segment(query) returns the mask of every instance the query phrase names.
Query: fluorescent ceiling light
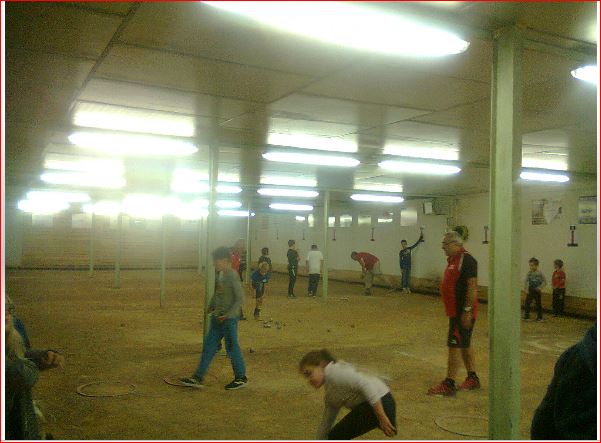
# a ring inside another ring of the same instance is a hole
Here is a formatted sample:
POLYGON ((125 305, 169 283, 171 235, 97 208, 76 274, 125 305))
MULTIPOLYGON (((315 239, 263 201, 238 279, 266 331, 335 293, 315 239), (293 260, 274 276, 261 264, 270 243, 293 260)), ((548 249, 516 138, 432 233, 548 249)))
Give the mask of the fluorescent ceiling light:
POLYGON ((284 176, 262 176, 260 179, 260 183, 266 185, 281 185, 290 186, 309 187, 313 187, 317 186, 317 181, 313 179, 303 178, 284 176))
POLYGON ((122 188, 126 183, 125 179, 119 176, 115 176, 98 174, 93 174, 81 172, 45 172, 40 177, 41 180, 47 183, 53 184, 100 188, 115 189, 122 188))
POLYGON ((262 155, 266 160, 281 162, 306 164, 322 166, 347 167, 355 167, 360 163, 359 160, 349 157, 327 155, 311 154, 288 152, 267 152, 262 155))
POLYGON ((295 189, 261 188, 256 191, 261 195, 267 196, 290 197, 313 198, 319 195, 318 191, 295 189))
POLYGON ((87 193, 62 191, 45 190, 43 191, 32 191, 28 192, 26 196, 27 200, 48 200, 61 201, 69 203, 84 203, 90 201, 90 197, 87 193))
POLYGON ((114 216, 118 215, 121 211, 121 205, 119 202, 111 201, 101 201, 91 204, 87 204, 83 206, 84 212, 91 213, 98 215, 105 216, 114 216))
POLYGON ((17 204, 18 209, 22 211, 34 214, 47 215, 51 215, 62 211, 68 209, 70 205, 66 201, 48 200, 20 200, 17 204))
POLYGON ((195 130, 194 117, 191 116, 158 111, 136 109, 104 104, 85 102, 78 102, 75 108, 73 120, 74 125, 84 127, 165 135, 188 137, 194 136, 195 130))
POLYGON ((120 156, 177 156, 190 155, 197 152, 198 148, 192 143, 188 141, 159 136, 118 133, 84 131, 80 131, 69 135, 68 138, 71 143, 85 149, 95 150, 109 155, 120 156))
POLYGON ((375 202, 396 203, 400 203, 404 201, 404 198, 400 196, 383 195, 363 194, 353 194, 350 198, 356 201, 375 202))
POLYGON ((159 219, 164 215, 167 204, 166 199, 158 196, 145 194, 130 194, 124 198, 122 208, 123 212, 134 218, 149 219, 154 220, 159 219))
POLYGON ((387 155, 392 155, 416 158, 420 158, 444 160, 459 160, 459 149, 452 147, 434 147, 416 146, 393 143, 385 145, 383 153, 387 155))
MULTIPOLYGON (((186 169, 176 169, 172 174, 171 190, 178 193, 205 193, 210 191, 210 187, 208 181, 208 174, 196 170, 186 169)), ((219 179, 226 183, 218 183, 215 190, 219 193, 228 194, 236 194, 241 192, 242 188, 238 184, 236 179, 235 183, 225 179, 234 178, 231 176, 219 175, 219 179)))
POLYGON ((350 153, 357 152, 358 148, 356 140, 351 140, 338 137, 329 137, 304 134, 270 133, 267 142, 269 145, 273 145, 293 147, 304 149, 309 149, 350 153))
POLYGON ((455 174, 460 172, 461 168, 452 165, 438 164, 422 162, 387 160, 379 163, 378 166, 384 169, 396 172, 403 172, 417 174, 446 175, 455 174))
POLYGON ((280 203, 273 203, 268 206, 272 209, 280 210, 301 211, 312 211, 314 206, 308 205, 292 204, 280 203))
POLYGON ((588 65, 571 71, 571 75, 576 78, 596 85, 598 84, 599 72, 597 65, 588 65))
POLYGON ((93 173, 99 175, 103 174, 118 175, 122 175, 124 171, 123 161, 116 159, 109 159, 89 157, 77 157, 68 155, 52 154, 48 154, 45 159, 44 164, 45 169, 68 171, 93 173))
POLYGON ((238 208, 242 206, 242 203, 237 201, 222 200, 216 202, 216 206, 219 208, 227 209, 238 208))
MULTIPOLYGON (((226 209, 222 209, 218 211, 218 215, 223 216, 246 217, 250 216, 249 215, 249 211, 247 210, 236 210, 226 209)), ((251 217, 254 216, 254 213, 250 212, 251 217)))
POLYGON ((300 222, 304 222, 306 219, 306 217, 302 216, 295 216, 295 220, 300 222))
POLYGON ((377 11, 373 8, 342 2, 311 2, 295 1, 291 2, 271 1, 211 1, 203 3, 225 10, 246 16, 254 20, 284 31, 312 38, 337 45, 363 50, 393 55, 435 56, 462 53, 470 44, 453 34, 406 18, 399 14, 394 14, 377 11))
POLYGON ((403 192, 403 186, 400 184, 392 184, 372 183, 356 182, 353 189, 360 190, 380 192, 394 192, 399 193, 403 192))
POLYGON ((532 181, 551 182, 558 182, 563 183, 569 181, 568 175, 555 173, 547 172, 522 171, 520 175, 521 179, 532 181))

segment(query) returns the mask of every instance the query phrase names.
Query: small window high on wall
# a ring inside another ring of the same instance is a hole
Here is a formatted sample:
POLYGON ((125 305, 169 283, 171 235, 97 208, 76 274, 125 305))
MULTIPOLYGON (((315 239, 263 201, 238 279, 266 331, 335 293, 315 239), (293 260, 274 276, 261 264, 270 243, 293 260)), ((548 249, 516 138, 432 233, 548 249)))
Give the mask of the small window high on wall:
POLYGON ((328 218, 328 227, 335 227, 336 225, 336 218, 335 216, 331 216, 329 217, 328 218))
POLYGON ((403 226, 413 226, 417 224, 417 210, 413 208, 403 208, 401 209, 400 220, 400 225, 403 226))
POLYGON ((373 216, 369 215, 360 214, 358 217, 358 225, 371 225, 372 223, 372 217, 373 216))
POLYGON ((307 217, 307 219, 308 227, 313 228, 315 225, 315 220, 313 214, 309 214, 307 217))
POLYGON ((388 211, 384 211, 381 215, 378 216, 377 222, 380 224, 392 223, 394 214, 393 213, 388 211))
POLYGON ((352 215, 346 214, 342 214, 344 215, 340 215, 339 219, 340 223, 340 227, 351 227, 352 225, 352 215))

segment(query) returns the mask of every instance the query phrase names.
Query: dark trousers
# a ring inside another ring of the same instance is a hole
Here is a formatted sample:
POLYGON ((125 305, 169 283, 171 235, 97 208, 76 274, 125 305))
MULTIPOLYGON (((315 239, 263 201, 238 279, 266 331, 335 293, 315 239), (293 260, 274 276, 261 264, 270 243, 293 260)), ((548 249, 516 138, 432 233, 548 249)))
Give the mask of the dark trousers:
POLYGON ((528 294, 525 301, 525 306, 524 308, 525 312, 524 316, 526 319, 529 318, 530 310, 530 306, 533 300, 535 301, 537 310, 537 319, 542 319, 543 315, 542 311, 541 292, 542 291, 531 288, 528 290, 528 294))
POLYGON ((320 277, 320 274, 309 274, 308 289, 308 294, 314 296, 316 295, 317 290, 320 277))
POLYGON ((410 288, 410 279, 411 267, 404 267, 406 268, 401 267, 401 286, 403 289, 406 288, 410 288))
POLYGON ((565 288, 553 288, 553 313, 556 315, 562 315, 564 311, 565 299, 565 288))
MULTIPOLYGON (((363 402, 355 407, 332 428, 328 435, 328 440, 349 440, 362 435, 378 427, 379 423, 371 405, 367 402, 363 402)), ((390 392, 381 398, 383 408, 392 425, 396 428, 396 407, 394 399, 390 392)))
POLYGON ((289 273, 288 294, 289 295, 293 295, 294 293, 294 287, 296 282, 297 274, 297 268, 295 267, 289 267, 288 269, 289 273))

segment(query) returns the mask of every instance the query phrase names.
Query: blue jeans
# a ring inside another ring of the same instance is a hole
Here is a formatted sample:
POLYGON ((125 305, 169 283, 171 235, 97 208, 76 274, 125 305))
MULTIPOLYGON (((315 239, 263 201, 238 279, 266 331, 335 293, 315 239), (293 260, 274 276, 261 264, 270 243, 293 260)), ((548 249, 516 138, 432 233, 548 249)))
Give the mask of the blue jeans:
POLYGON ((207 335, 204 340, 203 348, 199 364, 194 375, 198 378, 203 378, 206 373, 211 362, 218 350, 221 340, 225 337, 225 347, 231 362, 235 378, 240 378, 245 376, 245 366, 241 351, 238 342, 237 332, 238 318, 227 319, 220 323, 215 317, 211 316, 211 324, 207 335))
POLYGON ((410 278, 411 268, 409 267, 407 268, 401 268, 401 287, 404 288, 410 288, 410 278))

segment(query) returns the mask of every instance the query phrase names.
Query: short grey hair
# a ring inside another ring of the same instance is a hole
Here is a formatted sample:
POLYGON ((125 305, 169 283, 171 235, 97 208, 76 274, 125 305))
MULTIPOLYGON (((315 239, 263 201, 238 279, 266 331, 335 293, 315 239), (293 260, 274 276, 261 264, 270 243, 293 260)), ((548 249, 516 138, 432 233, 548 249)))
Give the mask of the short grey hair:
POLYGON ((444 236, 444 238, 451 242, 455 243, 461 246, 463 245, 463 239, 461 235, 455 231, 448 231, 444 236))

